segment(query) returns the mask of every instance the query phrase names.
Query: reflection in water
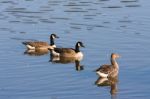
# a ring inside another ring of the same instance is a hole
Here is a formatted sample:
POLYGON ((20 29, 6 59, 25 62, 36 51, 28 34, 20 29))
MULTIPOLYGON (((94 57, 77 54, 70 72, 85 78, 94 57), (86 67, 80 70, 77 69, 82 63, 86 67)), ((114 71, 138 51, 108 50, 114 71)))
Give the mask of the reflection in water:
POLYGON ((63 56, 59 57, 55 57, 51 55, 50 56, 50 62, 56 63, 67 64, 71 63, 75 63, 75 69, 78 71, 84 70, 84 66, 82 65, 80 65, 80 61, 82 60, 77 60, 76 58, 72 57, 61 57, 63 56))
POLYGON ((31 57, 23 57, 22 54, 25 50, 23 50, 24 46, 19 45, 20 42, 25 41, 38 41, 35 39, 46 40, 45 36, 52 32, 58 32, 62 38, 57 44, 67 46, 78 40, 83 40, 87 44, 87 48, 84 50, 86 54, 86 60, 83 61, 87 64, 99 64, 97 53, 100 53, 100 62, 105 62, 104 56, 108 53, 115 51, 120 53, 125 57, 121 62, 123 71, 122 75, 127 75, 120 78, 123 83, 120 85, 121 93, 117 93, 120 97, 129 99, 134 98, 138 99, 142 97, 146 99, 149 99, 150 95, 149 93, 150 85, 149 87, 150 80, 148 79, 150 66, 146 66, 149 62, 150 52, 148 44, 149 44, 150 28, 148 28, 150 24, 150 14, 148 9, 150 8, 150 0, 0 0, 0 20, 1 24, 0 29, 1 36, 0 43, 1 46, 0 51, 0 67, 0 89, 0 99, 6 99, 9 97, 16 99, 15 97, 19 97, 24 98, 28 96, 30 98, 36 97, 44 99, 44 98, 48 99, 57 97, 68 99, 72 97, 79 99, 94 98, 92 99, 101 98, 110 99, 110 92, 114 94, 117 90, 117 85, 111 84, 108 80, 108 87, 100 87, 95 88, 91 83, 93 80, 92 73, 89 71, 98 66, 87 66, 85 72, 77 73, 76 70, 82 70, 84 63, 73 60, 72 62, 67 58, 60 59, 54 58, 52 62, 55 62, 55 65, 50 63, 44 62, 41 63, 41 59, 45 60, 50 53, 46 51, 33 51, 29 50, 25 52, 25 54, 34 56, 30 62, 27 58, 31 59, 31 57), (108 88, 106 94, 97 94, 98 90, 108 88), (65 69, 70 65, 74 72, 65 69), (137 68, 142 65, 145 68, 137 68), (43 58, 43 56, 39 58, 39 55, 45 55, 43 58), (112 89, 111 88, 116 90, 109 91, 112 89), (62 68, 59 69, 61 64, 62 68), (141 80, 138 79, 139 76, 141 80), (137 91, 137 86, 139 87, 137 91), (87 76, 89 76, 87 80, 87 76))
POLYGON ((123 0, 119 2, 127 3, 136 2, 138 2, 138 0, 137 0, 123 0))
POLYGON ((99 77, 95 82, 96 85, 101 87, 106 86, 110 86, 110 95, 111 93, 112 97, 115 97, 114 94, 115 96, 118 90, 117 91, 117 87, 118 77, 110 78, 103 78, 99 77))
POLYGON ((79 71, 84 70, 84 66, 82 65, 80 65, 80 61, 76 60, 75 63, 76 70, 79 71))
POLYGON ((27 50, 23 53, 28 55, 31 56, 39 56, 43 55, 48 54, 49 51, 47 50, 27 50))

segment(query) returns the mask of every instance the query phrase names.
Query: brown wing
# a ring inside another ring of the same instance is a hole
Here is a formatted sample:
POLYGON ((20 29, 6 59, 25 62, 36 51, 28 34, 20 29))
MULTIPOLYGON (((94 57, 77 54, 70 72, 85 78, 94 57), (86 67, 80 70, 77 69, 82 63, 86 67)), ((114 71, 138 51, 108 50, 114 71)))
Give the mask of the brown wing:
POLYGON ((103 73, 108 74, 112 71, 112 66, 110 65, 102 65, 101 67, 96 70, 97 71, 99 71, 103 73))
POLYGON ((48 46, 50 45, 46 42, 36 41, 38 42, 26 42, 26 45, 30 45, 36 47, 48 46))
POLYGON ((61 54, 62 53, 75 54, 76 53, 74 49, 70 48, 57 48, 53 49, 56 50, 54 51, 61 54))
MULTIPOLYGON (((75 62, 75 58, 69 57, 65 57, 61 56, 60 55, 59 60, 54 60, 53 62, 58 63, 66 64, 70 63, 74 63, 75 62)), ((53 61, 53 58, 56 59, 54 58, 56 57, 51 57, 53 61)))

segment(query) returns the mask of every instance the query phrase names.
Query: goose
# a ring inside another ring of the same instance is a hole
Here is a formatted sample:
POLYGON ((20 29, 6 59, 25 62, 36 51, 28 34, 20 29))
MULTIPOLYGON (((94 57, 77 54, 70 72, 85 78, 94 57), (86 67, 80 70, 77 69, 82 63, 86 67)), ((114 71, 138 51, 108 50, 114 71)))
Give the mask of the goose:
POLYGON ((96 68, 96 72, 100 77, 104 78, 102 77, 107 77, 105 78, 109 77, 107 78, 112 77, 117 77, 118 75, 119 70, 119 66, 117 62, 116 63, 116 58, 119 58, 119 55, 115 53, 112 53, 111 56, 111 65, 105 65, 107 64, 100 66, 97 70, 96 68))
POLYGON ((78 41, 75 46, 75 49, 71 48, 52 48, 54 49, 48 48, 50 51, 52 56, 59 57, 71 57, 69 58, 73 57, 79 60, 82 60, 83 56, 83 54, 80 50, 79 48, 82 47, 84 47, 83 43, 79 41, 78 41))
POLYGON ((51 34, 50 37, 50 44, 46 43, 48 42, 38 41, 32 41, 22 42, 27 48, 29 50, 44 49, 51 48, 51 49, 56 47, 55 43, 54 45, 54 39, 56 38, 60 38, 55 34, 51 34))

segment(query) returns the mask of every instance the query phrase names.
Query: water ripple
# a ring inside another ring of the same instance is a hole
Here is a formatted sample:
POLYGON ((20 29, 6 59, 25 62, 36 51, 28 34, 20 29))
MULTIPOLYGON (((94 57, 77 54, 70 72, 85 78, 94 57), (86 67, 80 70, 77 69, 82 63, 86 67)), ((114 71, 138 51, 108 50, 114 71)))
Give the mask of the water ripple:
POLYGON ((150 87, 149 86, 150 81, 149 78, 150 63, 149 59, 150 55, 147 53, 150 53, 149 41, 150 35, 149 33, 150 29, 149 0, 73 0, 1 0, 0 3, 0 23, 1 21, 0 30, 1 35, 0 44, 0 98, 5 99, 12 98, 17 99, 28 99, 32 98, 45 99, 53 98, 68 99, 72 98, 81 99, 91 98, 98 99, 100 98, 105 99, 110 99, 111 98, 109 87, 98 87, 93 84, 97 78, 94 70, 104 63, 110 63, 109 59, 112 52, 115 52, 121 54, 121 58, 117 60, 120 67, 117 98, 128 99, 139 98, 150 99, 149 91, 150 87), (40 40, 49 42, 49 34, 56 33, 60 38, 54 41, 58 47, 74 47, 77 41, 82 41, 86 47, 80 50, 82 50, 84 54, 84 58, 81 65, 85 65, 83 71, 76 71, 75 63, 62 64, 58 61, 54 62, 49 62, 50 58, 49 51, 44 53, 30 52, 26 52, 26 47, 21 43, 24 41, 35 41, 40 40), (25 39, 30 38, 32 39, 25 39))

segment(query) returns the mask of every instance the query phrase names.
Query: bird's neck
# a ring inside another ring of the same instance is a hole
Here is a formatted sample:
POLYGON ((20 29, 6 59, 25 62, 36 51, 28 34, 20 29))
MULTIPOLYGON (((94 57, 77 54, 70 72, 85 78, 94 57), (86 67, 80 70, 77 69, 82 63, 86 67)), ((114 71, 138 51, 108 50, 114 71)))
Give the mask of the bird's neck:
POLYGON ((119 69, 118 63, 117 62, 115 58, 111 58, 111 63, 114 68, 119 69))
POLYGON ((50 45, 53 46, 54 44, 54 40, 52 36, 50 39, 50 45))
POLYGON ((77 53, 81 51, 80 50, 78 44, 76 44, 75 49, 76 54, 77 53))

